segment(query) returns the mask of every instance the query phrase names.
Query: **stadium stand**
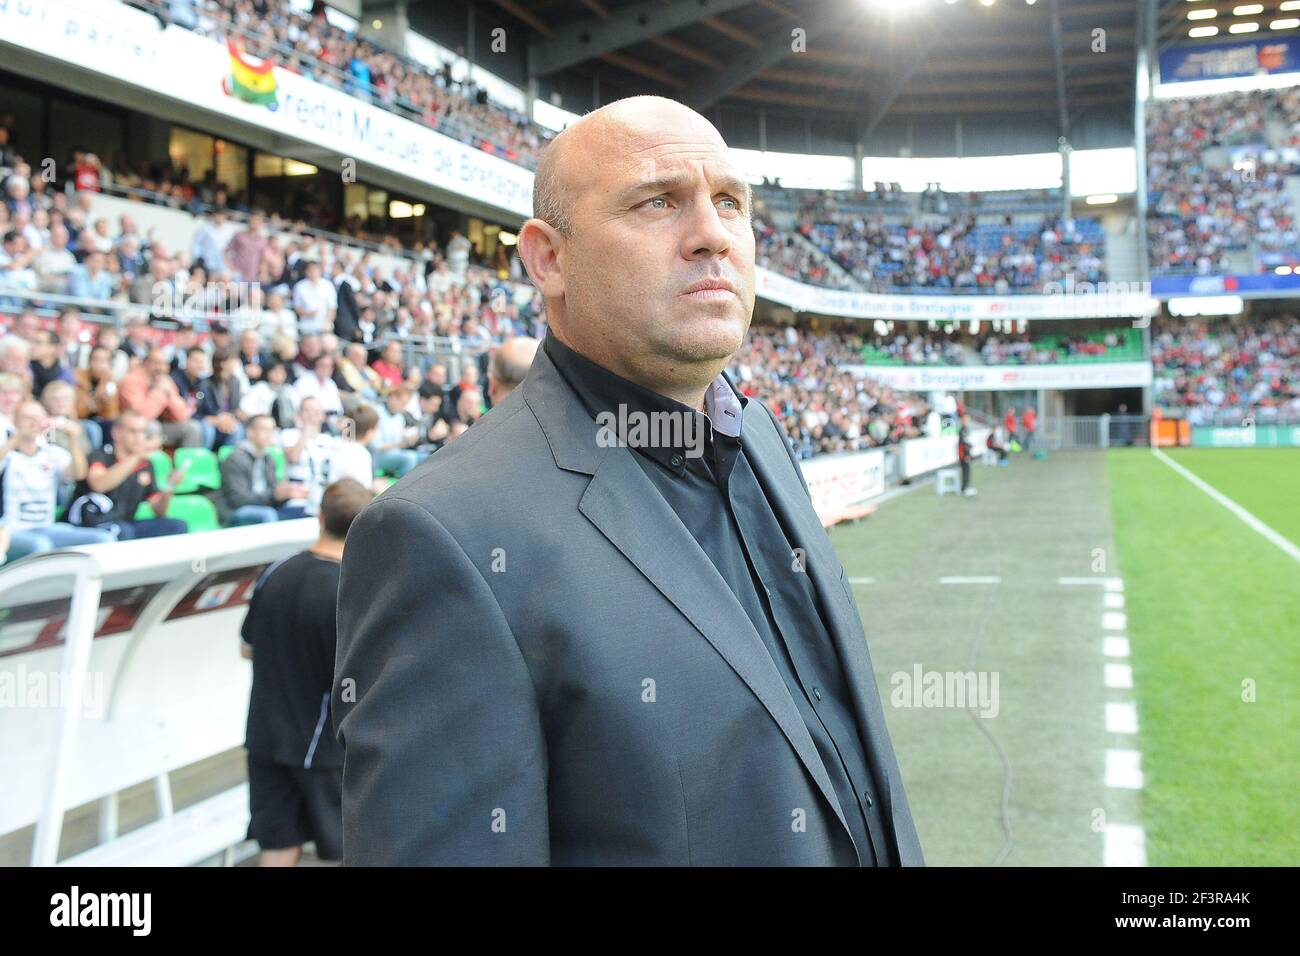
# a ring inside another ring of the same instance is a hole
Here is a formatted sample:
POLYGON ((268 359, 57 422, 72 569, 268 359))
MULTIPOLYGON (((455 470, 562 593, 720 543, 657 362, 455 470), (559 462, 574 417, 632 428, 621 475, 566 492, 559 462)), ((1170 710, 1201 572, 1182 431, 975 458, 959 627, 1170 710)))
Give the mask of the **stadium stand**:
POLYGON ((1285 91, 1247 91, 1202 97, 1154 100, 1147 106, 1148 234, 1152 271, 1157 275, 1241 273, 1261 272, 1282 262, 1294 262, 1297 239, 1294 202, 1286 179, 1297 172, 1296 131, 1300 126, 1300 98, 1292 88, 1285 91))
POLYGON ((1244 321, 1194 319, 1164 320, 1153 331, 1151 358, 1154 366, 1154 396, 1161 409, 1171 416, 1184 417, 1194 425, 1228 424, 1239 425, 1245 420, 1262 423, 1300 419, 1300 320, 1293 315, 1275 318, 1244 321))
POLYGON ((248 55, 255 60, 269 60, 281 67, 435 129, 458 140, 531 169, 535 167, 538 154, 550 137, 546 130, 515 111, 494 102, 470 80, 462 84, 453 80, 450 62, 437 70, 351 35, 330 23, 323 5, 316 5, 308 16, 296 11, 284 0, 187 0, 167 4, 136 0, 131 4, 156 15, 162 20, 232 44, 232 55, 248 55))

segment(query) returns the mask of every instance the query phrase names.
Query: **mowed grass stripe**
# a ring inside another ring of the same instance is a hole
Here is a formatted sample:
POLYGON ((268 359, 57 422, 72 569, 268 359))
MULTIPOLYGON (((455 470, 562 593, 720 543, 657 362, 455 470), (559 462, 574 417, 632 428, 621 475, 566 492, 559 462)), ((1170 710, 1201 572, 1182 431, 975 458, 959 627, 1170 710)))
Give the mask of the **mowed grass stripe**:
MULTIPOLYGON (((1300 856, 1300 802, 1295 799, 1300 775, 1300 611, 1300 566, 1218 503, 1146 450, 1120 449, 1108 453, 1111 505, 1120 568, 1126 583, 1128 625, 1146 786, 1142 812, 1150 865, 1293 865, 1300 856), (1256 703, 1242 702, 1245 681, 1254 681, 1256 703)), ((1215 459, 1181 455, 1178 461, 1284 534, 1275 497, 1286 499, 1296 462, 1291 456, 1244 451, 1240 474, 1232 467, 1233 452, 1216 450, 1215 459)))

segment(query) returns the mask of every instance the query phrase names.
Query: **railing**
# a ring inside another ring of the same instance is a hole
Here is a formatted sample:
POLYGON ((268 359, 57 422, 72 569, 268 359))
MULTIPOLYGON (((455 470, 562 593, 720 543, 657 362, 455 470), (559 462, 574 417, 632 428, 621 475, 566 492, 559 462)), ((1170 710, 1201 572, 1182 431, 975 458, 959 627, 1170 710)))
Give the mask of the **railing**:
POLYGON ((1138 415, 1114 415, 1105 414, 1098 416, 1052 416, 1041 419, 1030 450, 1104 449, 1122 446, 1148 446, 1150 417, 1138 415))

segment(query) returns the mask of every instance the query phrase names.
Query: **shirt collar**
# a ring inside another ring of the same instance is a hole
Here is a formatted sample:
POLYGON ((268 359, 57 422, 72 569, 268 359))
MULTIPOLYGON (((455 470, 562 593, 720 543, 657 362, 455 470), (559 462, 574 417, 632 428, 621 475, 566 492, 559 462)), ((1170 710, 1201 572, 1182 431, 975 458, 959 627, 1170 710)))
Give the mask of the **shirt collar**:
POLYGON ((567 346, 548 329, 542 346, 562 377, 573 389, 594 420, 603 413, 614 416, 615 421, 626 421, 626 413, 636 412, 646 414, 669 412, 681 416, 694 416, 701 420, 692 435, 704 435, 704 443, 691 442, 686 428, 675 429, 673 433, 684 440, 673 443, 650 439, 638 445, 635 432, 629 432, 627 444, 679 475, 686 472, 687 458, 698 458, 704 453, 716 432, 736 441, 740 439, 743 408, 748 400, 735 390, 725 373, 719 373, 705 393, 705 414, 610 371, 567 346), (620 405, 626 412, 620 417, 620 405))

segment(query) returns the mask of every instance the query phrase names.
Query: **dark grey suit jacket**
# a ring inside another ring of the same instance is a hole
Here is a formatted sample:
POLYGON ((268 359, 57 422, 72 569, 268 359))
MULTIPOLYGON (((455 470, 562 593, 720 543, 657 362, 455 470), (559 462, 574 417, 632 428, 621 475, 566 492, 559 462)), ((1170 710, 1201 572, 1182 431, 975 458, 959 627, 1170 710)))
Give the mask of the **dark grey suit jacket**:
MULTIPOLYGON (((346 755, 343 779, 344 853, 347 864, 467 864, 857 865, 855 853, 834 790, 788 690, 745 612, 705 553, 651 484, 628 448, 598 446, 596 425, 541 349, 526 380, 500 406, 377 498, 356 520, 347 539, 340 580, 334 719, 346 755)), ((751 399, 741 427, 747 454, 762 483, 776 489, 773 505, 800 544, 830 623, 871 759, 880 769, 902 864, 924 863, 888 732, 851 587, 813 508, 800 470, 770 410, 751 399)))

